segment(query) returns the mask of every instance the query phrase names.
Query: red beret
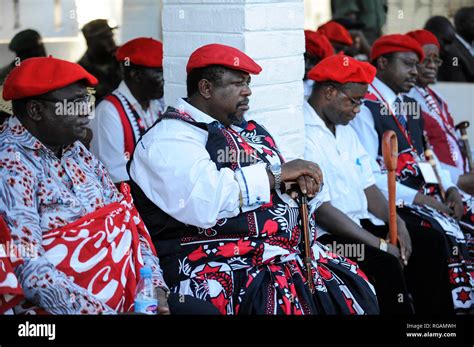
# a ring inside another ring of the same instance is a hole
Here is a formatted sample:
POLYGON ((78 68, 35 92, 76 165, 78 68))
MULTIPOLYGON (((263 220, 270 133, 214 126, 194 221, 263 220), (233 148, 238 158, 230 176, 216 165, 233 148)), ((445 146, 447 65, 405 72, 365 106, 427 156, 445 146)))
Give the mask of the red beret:
POLYGON ((246 72, 250 74, 259 74, 262 69, 254 60, 238 49, 228 46, 220 44, 209 44, 199 48, 192 53, 188 61, 186 68, 187 73, 196 68, 200 68, 212 65, 221 65, 229 68, 246 72))
POLYGON ((51 57, 38 57, 26 59, 17 67, 12 70, 5 81, 3 92, 3 96, 4 100, 12 100, 25 98, 44 94, 51 91, 65 87, 78 81, 85 80, 90 87, 98 83, 97 79, 78 64, 55 58, 51 57))
POLYGON ((326 36, 320 33, 308 30, 305 30, 305 36, 306 52, 307 52, 314 56, 319 57, 323 59, 334 54, 335 54, 334 49, 330 42, 326 36))
POLYGON ((116 59, 120 62, 128 61, 132 64, 151 68, 159 68, 163 66, 163 46, 161 42, 150 38, 141 37, 129 41, 120 47, 116 53, 116 59))
POLYGON ((422 46, 429 44, 432 44, 436 45, 440 50, 440 45, 438 40, 436 36, 434 34, 427 30, 421 29, 423 30, 417 30, 409 32, 405 35, 409 36, 414 39, 422 46))
POLYGON ((353 45, 353 41, 349 31, 345 27, 338 23, 334 21, 329 21, 318 28, 318 32, 325 35, 329 40, 338 43, 349 46, 353 45))
POLYGON ((352 82, 355 83, 362 83, 367 84, 372 82, 376 74, 376 68, 368 63, 359 61, 341 53, 342 54, 333 55, 324 59, 313 67, 308 74, 308 79, 310 79, 318 82, 331 81, 337 82, 343 84, 352 82))
POLYGON ((400 34, 393 34, 391 35, 386 35, 381 37, 375 41, 372 47, 371 54, 371 61, 373 61, 380 56, 383 55, 395 52, 413 52, 417 54, 421 62, 424 58, 424 53, 422 48, 418 42, 414 39, 409 36, 400 34))

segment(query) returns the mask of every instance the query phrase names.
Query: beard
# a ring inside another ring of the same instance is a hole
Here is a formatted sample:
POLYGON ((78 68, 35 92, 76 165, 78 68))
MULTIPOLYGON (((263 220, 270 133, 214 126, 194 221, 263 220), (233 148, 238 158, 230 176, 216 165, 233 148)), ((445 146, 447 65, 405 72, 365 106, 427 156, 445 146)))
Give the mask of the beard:
POLYGON ((227 117, 230 123, 233 125, 239 126, 240 125, 244 122, 244 115, 243 113, 239 113, 236 112, 229 114, 227 117))

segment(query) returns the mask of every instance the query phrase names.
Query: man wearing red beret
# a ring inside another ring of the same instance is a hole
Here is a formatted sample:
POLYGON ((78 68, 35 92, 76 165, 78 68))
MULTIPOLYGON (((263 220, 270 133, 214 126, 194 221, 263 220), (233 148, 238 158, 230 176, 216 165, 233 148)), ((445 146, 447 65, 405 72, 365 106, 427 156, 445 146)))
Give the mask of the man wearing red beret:
MULTIPOLYGON (((79 220, 86 225, 81 239, 86 243, 100 236, 97 229, 104 230, 99 221, 117 222, 116 226, 120 228, 122 222, 107 215, 104 208, 110 204, 122 204, 126 199, 114 186, 103 166, 79 141, 84 138, 89 121, 87 111, 90 100, 86 87, 97 84, 97 79, 76 64, 50 57, 28 59, 10 73, 5 83, 3 94, 4 100, 12 100, 14 114, 0 127, 0 182, 0 210, 11 232, 12 240, 20 250, 28 249, 29 253, 22 252, 23 262, 14 269, 23 289, 25 298, 40 311, 56 314, 114 313, 118 310, 128 311, 133 303, 133 297, 127 297, 125 283, 118 285, 116 291, 106 293, 99 290, 108 282, 94 280, 99 268, 114 266, 124 271, 127 286, 132 286, 134 280, 129 275, 129 260, 122 262, 118 253, 111 257, 112 243, 118 243, 124 235, 119 233, 108 240, 109 244, 101 243, 100 248, 88 249, 93 255, 101 252, 102 262, 97 259, 82 268, 78 259, 74 259, 73 252, 80 252, 81 245, 67 241, 74 237, 74 228, 71 224, 79 220), (94 281, 98 292, 87 289, 94 281), (118 303, 126 297, 126 305, 118 303)), ((142 249, 145 263, 155 264, 155 276, 161 276, 158 260, 147 242, 147 233, 145 229, 140 233, 122 220, 123 225, 135 230, 132 237, 143 240, 142 249)), ((120 283, 120 273, 110 274, 110 281, 120 283)), ((133 208, 123 208, 133 215, 139 216, 133 208)), ((81 257, 81 262, 88 258, 81 257)))
POLYGON ((310 96, 314 82, 306 77, 308 73, 320 60, 325 58, 334 54, 334 49, 326 36, 320 33, 309 30, 305 30, 305 45, 306 49, 304 54, 305 66, 305 73, 303 78, 304 84, 304 95, 306 100, 310 96))
MULTIPOLYGON (((143 266, 151 267, 160 302, 159 313, 169 313, 168 299, 173 312, 212 312, 216 309, 207 303, 188 297, 182 305, 177 295, 166 298, 167 289, 151 239, 132 202, 128 185, 123 184, 119 192, 111 180, 104 166, 80 142, 85 136, 89 121, 90 99, 86 87, 96 85, 98 80, 76 64, 50 57, 28 59, 10 73, 4 85, 3 98, 12 101, 14 114, 0 128, 0 215, 7 224, 0 223, 0 249, 12 249, 3 241, 11 239, 18 252, 19 257, 14 269, 26 300, 14 308, 16 313, 30 312, 56 314, 111 314, 133 311, 137 276, 143 266)), ((0 279, 5 270, 0 265, 0 279)), ((0 296, 5 292, 0 283, 0 296)), ((5 301, 0 297, 0 305, 5 301)))
POLYGON ((360 109, 361 101, 367 92, 368 84, 374 80, 376 69, 372 66, 339 53, 323 60, 309 72, 308 77, 316 83, 308 102, 304 102, 305 130, 305 159, 319 163, 324 171, 331 199, 329 204, 320 208, 316 220, 320 228, 317 240, 337 250, 336 245, 359 245, 364 251, 364 259, 356 259, 356 254, 348 255, 352 260, 357 260, 363 271, 373 280, 382 314, 408 314, 413 313, 402 270, 398 258, 407 264, 411 251, 411 241, 403 221, 398 219, 399 238, 401 250, 385 241, 387 228, 382 235, 375 236, 360 226, 364 221, 371 218, 382 224, 380 219, 388 223, 388 207, 386 199, 376 186, 371 167, 371 161, 352 128, 347 126, 360 109))
POLYGON ((413 98, 420 104, 426 133, 433 150, 441 163, 441 167, 449 171, 453 182, 457 182, 458 187, 464 191, 472 195, 474 194, 474 172, 470 170, 468 163, 467 157, 463 150, 461 143, 461 139, 457 133, 455 128, 454 121, 450 113, 446 102, 440 94, 428 86, 435 83, 438 70, 443 62, 440 58, 440 46, 438 40, 435 35, 426 30, 417 30, 407 33, 407 35, 417 40, 423 48, 425 55, 424 61, 418 65, 418 76, 416 86, 413 87, 407 95, 413 98))
POLYGON ((187 98, 178 100, 175 108, 169 107, 161 118, 138 142, 130 166, 130 175, 134 199, 154 239, 166 280, 172 287, 172 291, 192 295, 212 303, 224 314, 345 314, 378 313, 378 308, 371 287, 355 264, 342 257, 335 258, 316 242, 312 246, 311 278, 307 278, 301 256, 302 229, 297 202, 292 196, 285 193, 282 183, 297 182, 301 192, 309 197, 311 234, 315 233, 313 213, 327 198, 320 169, 315 163, 302 160, 284 161, 271 135, 255 121, 246 121, 244 115, 249 110, 250 74, 259 74, 262 68, 244 53, 235 48, 219 44, 209 44, 192 52, 187 65, 187 98), (314 293, 309 289, 314 285, 314 293))
MULTIPOLYGON (((467 249, 468 234, 464 235, 462 231, 470 233, 473 229, 472 224, 457 222, 462 218, 464 207, 460 193, 451 180, 448 172, 444 170, 434 161, 438 177, 429 163, 425 159, 424 119, 420 116, 419 105, 415 100, 403 94, 410 91, 416 83, 418 74, 417 69, 418 63, 424 60, 424 52, 418 42, 409 36, 396 34, 383 36, 374 43, 371 54, 372 64, 378 68, 375 80, 369 85, 369 91, 359 114, 351 123, 363 145, 371 157, 379 162, 380 167, 374 167, 374 172, 379 189, 386 191, 387 187, 382 154, 381 140, 385 131, 392 130, 397 134, 399 151, 397 175, 397 188, 398 212, 408 225, 408 229, 418 229, 419 234, 425 233, 440 240, 435 242, 450 253, 443 259, 449 258, 448 262, 444 263, 445 274, 449 273, 450 278, 443 280, 441 284, 450 283, 454 308, 460 312, 468 312, 472 307, 470 296, 472 288, 472 261, 467 249), (440 192, 440 186, 444 188, 444 197, 440 192)), ((439 283, 439 275, 432 273, 433 267, 427 265, 422 274, 433 283, 439 283)), ((422 247, 417 247, 421 257, 429 257, 432 251, 422 247)), ((432 309, 433 305, 425 301, 426 310, 432 309)), ((426 293, 413 294, 422 298, 426 293)), ((413 276, 421 276, 419 272, 413 276)))
POLYGON ((317 32, 321 33, 327 37, 333 46, 336 52, 342 51, 347 47, 352 46, 353 42, 352 38, 349 32, 345 27, 338 23, 334 21, 330 21, 318 27, 317 32))
POLYGON ((134 149, 136 143, 142 134, 153 125, 164 110, 163 90, 164 86, 162 65, 163 57, 163 48, 162 43, 151 38, 137 38, 126 43, 117 51, 116 58, 121 64, 123 80, 115 91, 106 97, 98 106, 92 123, 93 137, 91 144, 91 150, 103 163, 108 170, 114 183, 118 184, 129 180, 126 165, 134 149))

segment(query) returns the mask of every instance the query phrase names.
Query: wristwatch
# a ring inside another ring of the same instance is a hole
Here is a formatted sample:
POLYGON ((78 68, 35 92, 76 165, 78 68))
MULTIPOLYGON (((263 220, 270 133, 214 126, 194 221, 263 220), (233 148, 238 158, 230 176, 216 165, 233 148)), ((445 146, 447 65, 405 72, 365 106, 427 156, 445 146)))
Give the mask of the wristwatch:
POLYGON ((388 244, 384 239, 380 238, 380 242, 379 249, 386 252, 388 251, 388 244))
POLYGON ((268 168, 274 177, 274 187, 279 189, 281 185, 282 182, 281 177, 281 166, 280 164, 270 165, 269 163, 268 168))

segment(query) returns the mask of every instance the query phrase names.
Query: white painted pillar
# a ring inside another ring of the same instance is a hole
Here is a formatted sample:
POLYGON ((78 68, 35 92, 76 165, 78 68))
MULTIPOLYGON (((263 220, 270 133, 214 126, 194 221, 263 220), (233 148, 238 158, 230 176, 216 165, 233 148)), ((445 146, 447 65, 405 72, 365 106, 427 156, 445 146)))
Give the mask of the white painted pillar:
POLYGON ((227 44, 243 51, 264 68, 261 74, 252 78, 250 104, 250 110, 247 115, 247 119, 254 119, 266 127, 275 138, 285 157, 294 158, 303 154, 304 148, 304 127, 302 111, 303 93, 302 79, 304 72, 304 7, 303 0, 163 0, 163 25, 165 100, 168 105, 174 105, 176 98, 186 96, 186 74, 185 67, 190 54, 200 46, 211 43, 227 44))
POLYGON ((132 39, 139 37, 151 37, 155 39, 162 40, 162 25, 161 20, 162 0, 123 0, 122 15, 122 22, 120 42, 124 43, 132 39))

